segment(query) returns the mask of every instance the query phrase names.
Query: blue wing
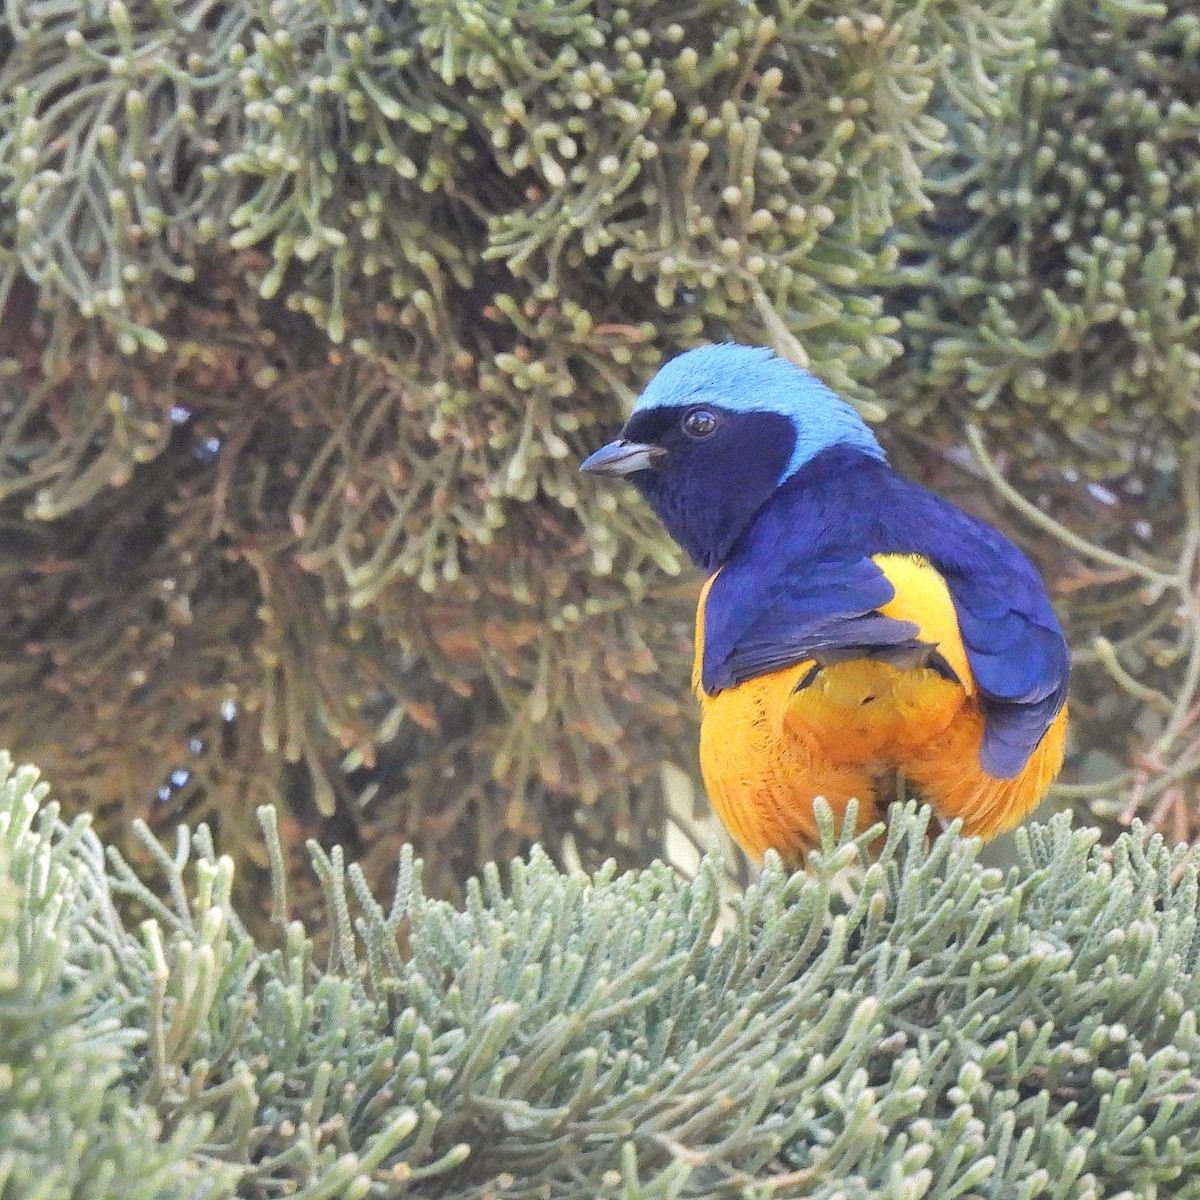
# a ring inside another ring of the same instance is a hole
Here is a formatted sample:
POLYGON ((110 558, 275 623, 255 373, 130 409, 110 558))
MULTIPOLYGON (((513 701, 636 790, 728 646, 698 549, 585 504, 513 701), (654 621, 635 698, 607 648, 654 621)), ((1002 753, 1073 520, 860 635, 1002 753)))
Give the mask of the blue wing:
POLYGON ((1021 771, 1065 701, 1070 670, 1069 649, 1039 578, 1024 556, 1006 541, 981 554, 983 569, 966 573, 948 568, 944 572, 955 605, 966 654, 980 692, 986 725, 979 758, 985 771, 996 778, 1013 778, 1021 771))
POLYGON ((750 563, 732 562, 721 571, 710 590, 706 605, 702 683, 710 694, 747 680, 809 659, 861 657, 921 650, 926 645, 917 639, 917 625, 883 616, 876 610, 894 597, 892 585, 874 562, 864 556, 808 563, 792 563, 768 573, 750 563))

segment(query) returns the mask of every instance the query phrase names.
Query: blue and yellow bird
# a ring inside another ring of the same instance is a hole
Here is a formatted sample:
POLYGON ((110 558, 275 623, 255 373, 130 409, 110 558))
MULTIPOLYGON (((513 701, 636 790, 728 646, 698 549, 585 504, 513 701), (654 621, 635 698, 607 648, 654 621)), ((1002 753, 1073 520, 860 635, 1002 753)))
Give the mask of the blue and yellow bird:
POLYGON ((840 817, 851 797, 858 797, 860 829, 878 820, 899 772, 945 821, 962 818, 964 834, 989 837, 1013 827, 1040 801, 1063 764, 1069 650, 1036 569, 1008 538, 892 469, 872 432, 853 409, 812 374, 762 348, 718 344, 687 351, 662 367, 638 400, 619 437, 583 461, 585 472, 629 478, 707 577, 697 611, 694 683, 702 709, 699 759, 711 801, 735 840, 756 859, 770 847, 794 863, 817 841, 813 799, 823 795, 840 817))

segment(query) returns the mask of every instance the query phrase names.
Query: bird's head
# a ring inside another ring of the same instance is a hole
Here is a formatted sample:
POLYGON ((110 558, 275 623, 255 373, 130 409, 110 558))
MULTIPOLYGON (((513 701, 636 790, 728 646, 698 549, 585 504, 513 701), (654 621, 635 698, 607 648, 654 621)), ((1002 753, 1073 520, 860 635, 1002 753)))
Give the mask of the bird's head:
POLYGON ((774 355, 769 349, 718 343, 688 351, 665 364, 649 383, 617 438, 581 463, 581 470, 600 475, 628 476, 645 496, 674 538, 698 564, 710 570, 721 564, 761 506, 779 486, 825 450, 846 446, 878 460, 884 457, 879 444, 858 414, 810 372, 774 355))

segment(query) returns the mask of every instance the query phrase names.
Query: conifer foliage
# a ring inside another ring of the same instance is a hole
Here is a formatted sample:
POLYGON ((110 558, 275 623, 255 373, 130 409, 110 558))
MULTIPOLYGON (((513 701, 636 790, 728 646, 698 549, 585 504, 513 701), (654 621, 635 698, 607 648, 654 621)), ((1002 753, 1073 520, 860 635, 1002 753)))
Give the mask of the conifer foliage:
MULTIPOLYGON (((636 873, 562 874, 541 851, 470 883, 462 909, 425 896, 419 864, 406 849, 391 894, 378 899, 339 851, 311 853, 327 903, 319 952, 312 926, 291 918, 285 876, 275 874, 274 932, 266 943, 250 936, 230 900, 234 869, 203 827, 151 850, 161 872, 152 890, 79 819, 64 825, 31 771, 3 762, 0 789, 0 1024, 7 1046, 0 1090, 0 1197, 128 1197, 350 1197, 563 1198, 797 1197, 806 1200, 1068 1200, 1200 1196, 1200 941, 1197 864, 1136 828, 1105 851, 1061 816, 1021 833, 1018 865, 1005 874, 975 862, 976 843, 943 837, 927 848, 927 812, 896 808, 879 859, 826 828, 806 871, 787 878, 773 861, 718 934, 720 865, 710 859, 691 882, 660 866, 636 873)), ((272 811, 259 812, 273 862, 282 859, 272 811)))

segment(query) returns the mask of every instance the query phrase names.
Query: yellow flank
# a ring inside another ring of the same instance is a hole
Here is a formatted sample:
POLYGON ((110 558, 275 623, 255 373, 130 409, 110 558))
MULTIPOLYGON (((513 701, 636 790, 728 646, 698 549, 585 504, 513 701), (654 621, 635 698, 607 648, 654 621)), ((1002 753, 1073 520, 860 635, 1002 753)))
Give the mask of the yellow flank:
POLYGON ((984 723, 951 597, 942 578, 928 562, 918 556, 882 555, 874 559, 894 586, 895 596, 880 612, 918 625, 921 640, 935 645, 962 683, 949 680, 930 668, 908 669, 866 658, 823 667, 806 687, 796 689, 815 664, 808 660, 709 696, 700 685, 704 609, 715 574, 705 585, 698 605, 693 683, 701 704, 700 763, 711 803, 735 840, 756 859, 770 848, 796 863, 817 838, 812 799, 823 795, 840 818, 850 798, 858 797, 860 830, 877 820, 898 771, 946 820, 962 817, 965 834, 989 837, 1015 826, 1040 801, 1062 765, 1067 715, 1064 707, 1018 777, 1008 780, 989 777, 978 763, 984 723))

